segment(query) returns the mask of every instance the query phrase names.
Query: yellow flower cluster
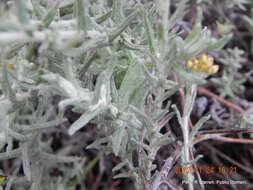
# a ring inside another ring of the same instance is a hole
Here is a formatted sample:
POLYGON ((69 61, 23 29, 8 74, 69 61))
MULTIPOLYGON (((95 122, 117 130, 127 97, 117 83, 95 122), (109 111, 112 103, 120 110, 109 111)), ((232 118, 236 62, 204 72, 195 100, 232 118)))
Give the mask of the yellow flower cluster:
POLYGON ((213 65, 213 61, 214 61, 213 57, 209 56, 208 56, 204 53, 200 55, 199 59, 195 58, 187 60, 186 63, 186 68, 189 70, 197 71, 201 71, 205 73, 211 75, 209 74, 214 74, 218 71, 219 67, 219 65, 213 65))

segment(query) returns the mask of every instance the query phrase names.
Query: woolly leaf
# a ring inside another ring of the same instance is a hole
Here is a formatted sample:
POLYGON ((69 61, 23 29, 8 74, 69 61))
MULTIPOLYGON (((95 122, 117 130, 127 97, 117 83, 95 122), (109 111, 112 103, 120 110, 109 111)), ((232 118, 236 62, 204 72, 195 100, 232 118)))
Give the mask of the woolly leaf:
POLYGON ((154 33, 151 27, 151 25, 148 17, 145 10, 142 8, 141 7, 141 11, 144 18, 144 21, 146 32, 147 37, 150 51, 153 54, 155 54, 155 48, 154 37, 154 33))
POLYGON ((80 129, 86 125, 89 121, 101 113, 105 110, 105 105, 103 104, 96 104, 89 107, 88 111, 85 112, 78 120, 73 123, 69 129, 69 135, 73 135, 75 133, 80 129))
POLYGON ((123 140, 126 139, 127 139, 127 134, 125 129, 125 125, 123 121, 122 124, 118 126, 117 127, 115 131, 112 136, 112 143, 113 151, 116 156, 120 155, 118 154, 120 153, 124 154, 124 146, 122 146, 123 140))
POLYGON ((119 91, 119 107, 121 107, 127 105, 129 102, 130 97, 134 92, 137 89, 141 86, 144 80, 144 79, 141 67, 139 64, 135 63, 135 64, 129 66, 124 78, 121 84, 119 91))
POLYGON ((40 1, 38 0, 31 0, 31 1, 35 15, 38 19, 41 19, 45 16, 46 12, 45 8, 44 7, 40 5, 40 1))
POLYGON ((210 115, 208 116, 202 117, 196 124, 192 130, 189 136, 189 144, 193 144, 192 143, 194 139, 194 138, 199 130, 206 121, 210 119, 210 115))
POLYGON ((31 181, 32 177, 30 162, 30 160, 28 152, 28 145, 26 141, 24 144, 23 142, 22 149, 22 160, 24 173, 28 181, 31 181))

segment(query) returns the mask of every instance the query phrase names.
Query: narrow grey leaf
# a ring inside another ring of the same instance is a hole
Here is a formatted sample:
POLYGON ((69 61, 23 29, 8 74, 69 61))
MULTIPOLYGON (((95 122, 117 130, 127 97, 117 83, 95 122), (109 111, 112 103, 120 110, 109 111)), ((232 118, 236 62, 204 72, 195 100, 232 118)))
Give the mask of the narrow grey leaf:
POLYGON ((22 144, 22 157, 23 167, 24 173, 28 181, 31 181, 31 175, 32 177, 31 171, 30 160, 28 152, 28 143, 26 142, 22 144))
POLYGON ((96 108, 97 109, 93 109, 91 108, 86 112, 76 121, 72 124, 69 130, 69 135, 72 135, 77 131, 86 125, 88 122, 99 114, 103 112, 105 108, 104 105, 100 104, 98 104, 96 108))
POLYGON ((209 116, 202 117, 196 124, 192 130, 189 136, 189 144, 192 144, 193 141, 195 136, 199 130, 206 121, 210 119, 210 115, 207 115, 209 116))
POLYGON ((113 150, 116 156, 118 156, 120 152, 124 151, 123 152, 125 151, 123 150, 122 149, 122 144, 123 138, 127 138, 127 134, 125 128, 125 124, 123 123, 122 125, 118 126, 114 133, 112 138, 112 142, 113 150))

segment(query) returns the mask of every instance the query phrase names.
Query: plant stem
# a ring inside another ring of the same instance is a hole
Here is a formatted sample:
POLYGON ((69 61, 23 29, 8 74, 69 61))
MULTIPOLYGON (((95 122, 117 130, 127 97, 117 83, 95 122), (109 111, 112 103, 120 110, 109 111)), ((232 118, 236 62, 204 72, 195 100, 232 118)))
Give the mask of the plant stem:
MULTIPOLYGON (((189 137, 188 122, 188 118, 183 118, 183 123, 185 130, 183 132, 184 143, 183 152, 183 161, 187 163, 190 162, 190 157, 189 150, 190 152, 189 148, 190 150, 189 141, 189 137)), ((193 190, 193 185, 192 180, 193 182, 193 177, 191 173, 187 174, 185 174, 186 181, 188 181, 188 188, 189 190, 193 190)), ((186 167, 190 166, 191 165, 186 165, 186 167)))
MULTIPOLYGON (((188 163, 191 161, 190 156, 190 152, 191 144, 189 144, 189 127, 188 122, 190 118, 190 114, 192 110, 194 101, 196 96, 197 88, 198 87, 194 84, 186 84, 186 96, 185 101, 183 114, 182 121, 182 127, 184 143, 182 158, 183 165, 184 163, 188 163)), ((185 179, 188 183, 188 188, 189 190, 193 190, 194 189, 193 185, 193 181, 194 177, 190 172, 189 174, 185 174, 185 179)), ((190 164, 185 165, 188 166, 190 166, 190 164)))
MULTIPOLYGON (((161 24, 163 28, 163 33, 162 38, 161 40, 160 38, 158 50, 159 48, 159 54, 155 55, 156 56, 161 60, 163 60, 157 65, 158 77, 161 81, 162 81, 166 80, 167 76, 166 77, 165 70, 166 62, 164 58, 165 58, 165 52, 167 48, 168 44, 167 42, 168 42, 167 32, 169 9, 170 4, 170 0, 157 0, 158 10, 161 17, 161 24)), ((164 89, 162 87, 158 87, 157 92, 158 92, 157 99, 161 99, 164 93, 164 89)), ((160 102, 158 106, 161 108, 162 106, 162 102, 160 102)))

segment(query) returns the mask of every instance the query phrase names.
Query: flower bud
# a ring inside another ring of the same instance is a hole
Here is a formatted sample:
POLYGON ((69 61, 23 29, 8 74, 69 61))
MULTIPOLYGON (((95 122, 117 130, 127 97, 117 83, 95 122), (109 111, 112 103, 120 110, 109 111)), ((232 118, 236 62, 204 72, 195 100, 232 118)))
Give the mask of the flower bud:
POLYGON ((206 71, 213 65, 213 61, 214 61, 213 57, 209 56, 208 56, 205 54, 201 54, 199 58, 199 69, 204 72, 208 72, 206 71))
POLYGON ((213 74, 217 73, 218 69, 219 69, 219 65, 214 65, 212 66, 208 69, 207 74, 213 74))
POLYGON ((212 56, 208 56, 207 60, 207 64, 210 66, 213 65, 214 59, 212 56))
POLYGON ((193 58, 192 61, 195 65, 198 65, 199 63, 199 61, 195 58, 193 58))
POLYGON ((192 70, 197 71, 199 71, 199 67, 198 66, 199 64, 195 62, 194 64, 193 62, 192 69, 192 70))
POLYGON ((199 58, 200 65, 201 64, 205 64, 203 63, 207 62, 208 57, 207 56, 205 53, 202 53, 199 58))
POLYGON ((9 70, 15 70, 15 68, 14 64, 9 64, 8 67, 9 70))
POLYGON ((193 65, 193 62, 191 60, 187 60, 186 63, 186 68, 189 70, 191 70, 193 65))

